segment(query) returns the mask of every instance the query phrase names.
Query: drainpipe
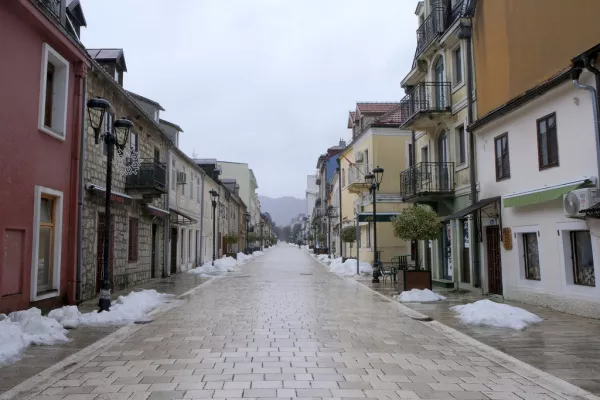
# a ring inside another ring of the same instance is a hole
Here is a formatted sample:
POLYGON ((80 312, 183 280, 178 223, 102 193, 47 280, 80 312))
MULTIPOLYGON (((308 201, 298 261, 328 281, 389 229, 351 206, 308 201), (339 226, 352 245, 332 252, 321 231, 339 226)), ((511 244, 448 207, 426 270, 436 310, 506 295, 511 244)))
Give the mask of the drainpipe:
MULTIPOLYGON (((578 81, 582 71, 581 69, 575 69, 572 73, 572 79, 574 86, 580 89, 589 91, 591 94, 594 116, 595 138, 598 174, 596 179, 597 183, 597 187, 600 187, 600 129, 599 110, 598 108, 600 104, 598 100, 599 93, 593 86, 589 85, 583 84, 578 81)), ((596 86, 598 87, 600 80, 600 71, 587 60, 586 59, 585 63, 588 70, 594 73, 596 81, 596 86)))
POLYGON ((203 258, 204 254, 203 248, 204 250, 204 238, 203 234, 204 220, 204 200, 205 178, 205 174, 201 172, 201 201, 200 199, 201 204, 200 219, 201 217, 200 226, 200 267, 205 263, 203 258))
POLYGON ((82 96, 81 132, 80 145, 79 172, 78 212, 77 223, 77 235, 76 272, 76 294, 75 299, 77 304, 82 303, 82 281, 83 259, 83 250, 82 246, 83 236, 82 228, 83 210, 83 199, 85 190, 84 173, 84 162, 86 157, 85 152, 86 148, 87 126, 86 112, 87 104, 87 76, 83 76, 82 92, 82 96))
MULTIPOLYGON (((164 220, 163 248, 163 266, 162 277, 164 278, 169 276, 170 266, 169 267, 170 253, 170 214, 164 220)), ((165 196, 165 210, 170 211, 170 200, 169 202, 171 188, 172 162, 172 156, 170 148, 172 144, 167 143, 167 174, 166 181, 167 189, 167 193, 165 196)))
MULTIPOLYGON (((472 38, 472 18, 465 18, 458 37, 463 40, 466 46, 467 82, 468 118, 467 125, 472 124, 474 120, 473 87, 473 73, 472 38)), ((475 215, 473 219, 475 225, 471 230, 470 234, 473 245, 473 257, 474 287, 481 287, 481 280, 479 236, 477 218, 475 215)), ((469 134, 470 192, 472 204, 477 203, 476 159, 475 161, 475 135, 473 131, 470 131, 469 134)))

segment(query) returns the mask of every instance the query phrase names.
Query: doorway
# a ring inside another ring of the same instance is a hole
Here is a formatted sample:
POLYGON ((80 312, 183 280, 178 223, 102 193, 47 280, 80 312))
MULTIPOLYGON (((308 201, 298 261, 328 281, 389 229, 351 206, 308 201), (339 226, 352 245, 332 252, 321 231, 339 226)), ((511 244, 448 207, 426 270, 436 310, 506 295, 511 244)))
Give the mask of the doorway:
POLYGON ((172 228, 171 231, 171 248, 170 273, 172 274, 176 274, 177 272, 177 253, 178 245, 177 247, 178 233, 178 229, 176 228, 172 228))
MULTIPOLYGON (((97 239, 97 254, 96 277, 96 295, 102 289, 104 276, 103 273, 104 269, 103 266, 104 256, 103 252, 104 240, 105 218, 105 212, 98 212, 97 239)), ((108 270, 110 283, 110 287, 114 288, 113 279, 114 249, 114 226, 112 224, 110 234, 108 270)), ((113 218, 113 223, 114 225, 114 216, 113 218)))
POLYGON ((502 280, 500 246, 500 231, 498 225, 486 226, 487 261, 488 263, 488 291, 492 294, 502 295, 503 293, 502 280))
POLYGON ((442 268, 442 278, 448 280, 453 280, 452 250, 451 235, 451 225, 449 222, 443 224, 442 241, 441 240, 442 248, 441 254, 442 268))
POLYGON ((439 111, 444 110, 447 102, 445 98, 446 94, 444 90, 445 75, 444 62, 443 58, 440 56, 437 60, 434 67, 434 74, 435 96, 435 109, 439 111))
POLYGON ((450 190, 449 167, 449 140, 447 132, 443 130, 440 134, 438 138, 438 172, 439 174, 437 184, 436 186, 442 191, 450 190))
POLYGON ((157 235, 158 225, 156 224, 152 224, 152 228, 151 247, 152 245, 151 252, 151 278, 155 278, 156 276, 156 247, 157 235))

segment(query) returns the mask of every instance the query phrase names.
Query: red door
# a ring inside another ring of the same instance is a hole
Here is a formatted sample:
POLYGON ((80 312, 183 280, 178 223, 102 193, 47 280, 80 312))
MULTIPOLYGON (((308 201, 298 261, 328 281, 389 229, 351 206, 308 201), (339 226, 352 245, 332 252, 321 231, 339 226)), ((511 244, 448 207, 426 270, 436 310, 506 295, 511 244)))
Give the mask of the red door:
POLYGON ((500 231, 498 225, 486 226, 488 270, 488 289, 489 293, 500 295, 503 295, 500 248, 500 231))

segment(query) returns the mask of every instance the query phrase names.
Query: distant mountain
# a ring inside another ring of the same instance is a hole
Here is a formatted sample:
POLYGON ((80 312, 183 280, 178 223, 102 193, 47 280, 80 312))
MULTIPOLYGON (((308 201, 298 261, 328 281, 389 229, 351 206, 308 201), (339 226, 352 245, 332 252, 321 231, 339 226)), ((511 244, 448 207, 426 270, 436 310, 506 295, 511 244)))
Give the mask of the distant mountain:
POLYGON ((268 212, 277 226, 285 226, 290 224, 293 218, 294 218, 300 214, 306 214, 306 200, 290 197, 271 198, 266 196, 258 195, 259 198, 262 212, 268 212))

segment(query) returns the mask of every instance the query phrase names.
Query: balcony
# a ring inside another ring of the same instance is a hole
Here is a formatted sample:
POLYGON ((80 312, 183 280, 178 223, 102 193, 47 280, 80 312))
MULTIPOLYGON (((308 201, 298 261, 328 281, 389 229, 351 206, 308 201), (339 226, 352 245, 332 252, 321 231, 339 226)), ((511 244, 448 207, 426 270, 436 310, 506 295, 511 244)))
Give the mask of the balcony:
POLYGON ((451 105, 452 101, 451 94, 451 82, 420 82, 412 88, 406 96, 401 101, 401 129, 424 130, 434 128, 439 124, 435 117, 445 114, 451 115, 451 105))
POLYGON ((463 7, 463 1, 461 0, 456 3, 451 9, 447 9, 443 6, 436 6, 420 26, 417 30, 417 44, 415 56, 415 60, 422 55, 430 56, 437 47, 432 45, 447 29, 451 27, 453 23, 459 19, 461 15, 463 7), (427 50, 433 50, 430 52, 427 50))
POLYGON ((421 202, 434 201, 438 198, 448 196, 453 196, 455 183, 454 180, 454 162, 421 162, 400 173, 400 194, 404 201, 419 201, 421 202))
POLYGON ((167 194, 166 179, 166 168, 165 164, 153 159, 141 159, 138 173, 134 175, 129 175, 126 177, 125 188, 128 193, 134 193, 143 195, 143 197, 159 197, 163 194, 167 194))
POLYGON ((371 166, 367 164, 354 164, 349 167, 348 172, 348 183, 347 187, 349 192, 357 194, 369 190, 369 184, 365 181, 365 176, 371 172, 371 166))

